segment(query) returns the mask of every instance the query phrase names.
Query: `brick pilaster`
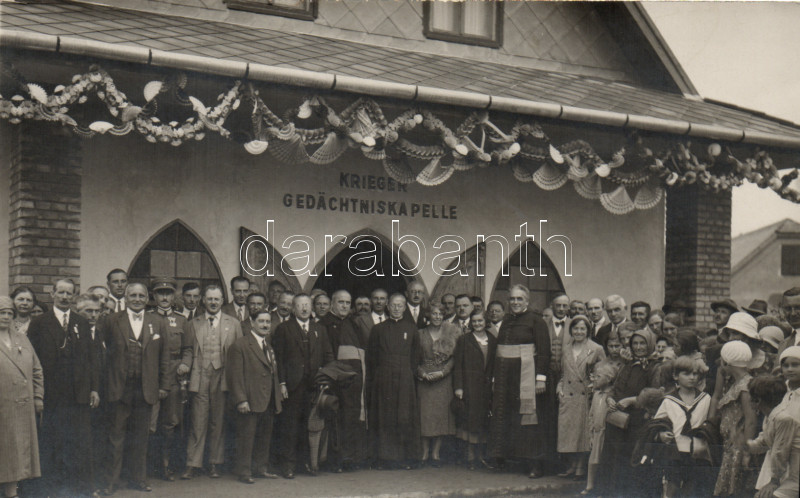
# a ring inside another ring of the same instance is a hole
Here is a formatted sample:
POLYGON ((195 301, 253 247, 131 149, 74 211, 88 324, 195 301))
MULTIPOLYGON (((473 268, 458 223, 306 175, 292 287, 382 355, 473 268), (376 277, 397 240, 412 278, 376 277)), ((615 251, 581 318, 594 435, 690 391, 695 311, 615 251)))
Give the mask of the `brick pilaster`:
POLYGON ((81 190, 80 139, 61 126, 42 123, 23 124, 15 131, 14 150, 10 152, 11 179, 10 184, 9 255, 9 285, 11 289, 21 285, 30 286, 37 294, 37 298, 47 303, 51 302, 50 292, 54 281, 60 277, 72 278, 79 285, 80 261, 81 190))
POLYGON ((689 186, 669 190, 667 200, 665 302, 671 302, 680 298, 695 310, 695 317, 689 319, 691 325, 704 329, 713 327, 711 302, 730 296, 731 250, 731 192, 715 194, 694 186, 689 186))

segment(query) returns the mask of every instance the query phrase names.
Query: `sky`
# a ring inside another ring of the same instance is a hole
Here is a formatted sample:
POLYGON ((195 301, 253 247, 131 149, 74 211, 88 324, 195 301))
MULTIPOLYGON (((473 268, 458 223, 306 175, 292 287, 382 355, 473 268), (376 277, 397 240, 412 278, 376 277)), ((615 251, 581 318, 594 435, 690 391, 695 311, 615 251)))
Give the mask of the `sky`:
MULTIPOLYGON (((797 60, 800 47, 800 30, 796 27, 800 16, 800 3, 788 2, 645 2, 645 8, 701 96, 756 110, 800 124, 800 65, 797 60)), ((788 217, 800 222, 800 205, 782 199, 770 189, 763 190, 747 182, 733 191, 732 236, 756 229, 788 217)), ((798 162, 792 166, 800 166, 800 152, 798 162)), ((793 186, 800 187, 800 182, 795 182, 793 186)), ((779 168, 788 166, 777 164, 779 168)))

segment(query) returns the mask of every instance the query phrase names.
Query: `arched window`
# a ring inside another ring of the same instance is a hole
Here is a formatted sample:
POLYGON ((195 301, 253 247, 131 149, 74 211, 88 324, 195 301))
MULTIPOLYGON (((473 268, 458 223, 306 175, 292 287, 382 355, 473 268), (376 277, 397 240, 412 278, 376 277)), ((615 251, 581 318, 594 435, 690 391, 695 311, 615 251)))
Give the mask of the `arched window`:
POLYGON ((530 291, 530 308, 540 311, 549 306, 553 298, 565 291, 558 271, 543 250, 541 254, 541 265, 538 265, 539 246, 529 241, 526 246, 531 266, 535 266, 535 276, 527 276, 522 273, 521 250, 514 252, 504 266, 509 276, 504 276, 502 271, 497 277, 491 298, 493 300, 499 300, 506 304, 508 297, 508 292, 511 286, 519 284, 526 286, 530 291))
POLYGON ((219 267, 212 253, 194 232, 180 220, 176 220, 162 229, 145 244, 136 257, 129 270, 129 280, 133 282, 138 281, 149 285, 152 278, 157 277, 172 277, 177 280, 179 293, 183 284, 191 281, 199 283, 201 288, 211 284, 219 284, 225 294, 227 291, 222 279, 219 267))

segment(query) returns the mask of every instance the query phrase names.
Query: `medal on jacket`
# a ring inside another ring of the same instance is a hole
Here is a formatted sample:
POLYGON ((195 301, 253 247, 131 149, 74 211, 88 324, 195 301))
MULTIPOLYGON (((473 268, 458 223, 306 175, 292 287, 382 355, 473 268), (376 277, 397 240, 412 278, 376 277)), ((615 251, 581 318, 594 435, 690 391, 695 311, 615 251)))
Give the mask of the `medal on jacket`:
POLYGON ((151 336, 155 335, 154 334, 153 328, 152 324, 148 324, 150 333, 151 336))
POLYGON ((170 327, 175 327, 177 326, 177 322, 175 317, 173 316, 168 316, 168 319, 170 327))
POLYGON ((79 338, 79 330, 77 325, 74 325, 74 328, 73 328, 76 338, 80 339, 79 338))

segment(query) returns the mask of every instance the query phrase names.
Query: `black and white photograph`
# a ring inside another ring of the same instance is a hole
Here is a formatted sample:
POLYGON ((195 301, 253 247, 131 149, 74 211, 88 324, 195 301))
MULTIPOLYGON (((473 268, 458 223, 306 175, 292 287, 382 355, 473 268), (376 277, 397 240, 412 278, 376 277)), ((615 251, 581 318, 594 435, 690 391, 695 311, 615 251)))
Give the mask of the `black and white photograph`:
POLYGON ((800 2, 729 2, 486 0, 0 0, 0 498, 162 497, 721 497, 796 498, 800 492, 800 67, 800 2))

